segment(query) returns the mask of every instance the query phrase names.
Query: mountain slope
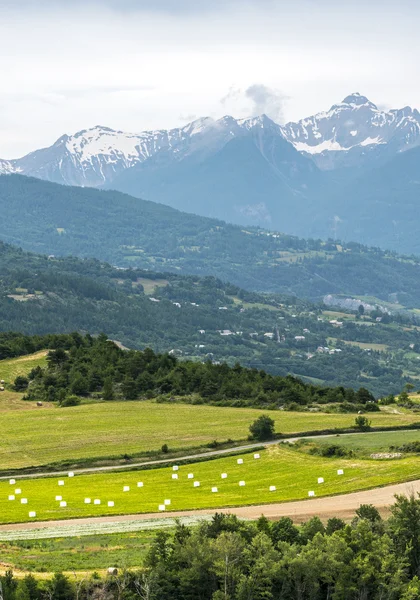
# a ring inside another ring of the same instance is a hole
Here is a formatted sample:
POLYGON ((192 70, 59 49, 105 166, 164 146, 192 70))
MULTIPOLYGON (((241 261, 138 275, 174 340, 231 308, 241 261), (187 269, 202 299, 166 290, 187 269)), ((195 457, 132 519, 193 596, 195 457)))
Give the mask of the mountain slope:
POLYGON ((220 150, 205 160, 194 154, 175 162, 169 157, 156 156, 121 174, 109 185, 114 189, 136 196, 171 205, 176 208, 237 223, 280 227, 291 232, 296 231, 296 220, 300 218, 295 209, 297 201, 305 211, 311 210, 310 189, 322 186, 322 175, 313 163, 298 152, 278 134, 268 119, 260 126, 251 128, 248 134, 234 138, 220 150))
POLYGON ((420 210, 420 147, 400 153, 384 165, 370 171, 331 195, 326 197, 310 232, 314 235, 324 235, 326 231, 325 223, 331 214, 339 216, 337 231, 339 236, 346 240, 355 239, 383 247, 390 247, 403 252, 420 254, 420 241, 418 237, 418 229, 420 210))
MULTIPOLYGON (((121 270, 95 260, 61 259, 26 253, 14 247, 0 243, 0 332, 12 330, 29 334, 50 334, 77 331, 94 335, 102 333, 130 348, 152 347, 156 351, 170 352, 174 356, 200 361, 238 363, 281 375, 292 373, 316 383, 355 387, 366 386, 378 395, 399 392, 405 383, 420 375, 417 353, 420 349, 420 335, 416 318, 409 315, 389 315, 378 311, 362 317, 341 313, 341 326, 337 325, 332 313, 322 307, 285 296, 265 296, 248 292, 213 278, 186 277, 170 273, 160 274, 131 269, 121 270), (376 321, 376 314, 382 315, 383 322, 376 321), (381 348, 380 353, 367 348, 381 348)), ((5 347, 0 345, 0 354, 5 357, 5 347)), ((244 399, 240 396, 235 403, 240 405, 244 399)), ((335 394, 330 400, 337 401, 335 394)))
POLYGON ((250 290, 288 293, 319 300, 327 294, 357 294, 376 297, 388 302, 390 297, 399 298, 405 306, 420 307, 420 269, 418 260, 407 260, 377 249, 371 249, 352 243, 344 245, 316 240, 304 240, 282 234, 251 228, 245 229, 213 219, 182 213, 164 205, 140 200, 115 192, 64 186, 16 175, 0 176, 0 239, 22 246, 26 249, 47 254, 95 257, 121 267, 137 267, 160 271, 168 271, 202 275, 213 275, 250 290))

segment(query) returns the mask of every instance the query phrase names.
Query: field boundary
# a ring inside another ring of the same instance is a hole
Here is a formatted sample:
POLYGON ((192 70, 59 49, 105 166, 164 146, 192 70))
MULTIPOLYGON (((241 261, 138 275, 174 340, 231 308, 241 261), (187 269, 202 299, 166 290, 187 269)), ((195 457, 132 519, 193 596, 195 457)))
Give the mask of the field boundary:
POLYGON ((45 478, 66 475, 70 470, 79 475, 113 471, 132 471, 163 467, 174 463, 185 464, 192 462, 200 462, 223 456, 233 455, 250 451, 281 443, 293 443, 300 439, 309 438, 323 439, 343 435, 358 435, 366 433, 420 430, 420 422, 409 425, 389 427, 373 427, 364 432, 349 428, 344 428, 317 430, 285 435, 277 434, 273 440, 262 442, 256 442, 209 451, 199 452, 192 454, 171 456, 167 458, 148 460, 136 463, 118 464, 113 464, 94 467, 78 468, 74 466, 74 462, 68 462, 67 469, 63 467, 59 470, 48 469, 48 465, 38 468, 12 469, 0 471, 0 481, 7 480, 11 475, 17 479, 28 479, 45 478))

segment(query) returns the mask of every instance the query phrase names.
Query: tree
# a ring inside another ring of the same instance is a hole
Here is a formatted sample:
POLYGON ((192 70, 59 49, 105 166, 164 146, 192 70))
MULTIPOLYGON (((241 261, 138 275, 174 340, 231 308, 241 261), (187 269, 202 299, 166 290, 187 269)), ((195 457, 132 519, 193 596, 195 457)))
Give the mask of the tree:
POLYGON ((364 305, 362 304, 361 303, 358 307, 358 314, 361 315, 359 316, 364 315, 365 311, 364 305))
POLYGON ((17 585, 17 586, 15 594, 15 600, 30 600, 30 593, 27 585, 25 581, 24 580, 20 580, 17 585))
POLYGON ((274 420, 267 415, 262 415, 253 422, 249 428, 251 436, 250 437, 255 440, 260 441, 268 440, 273 438, 275 434, 275 424, 274 420))
POLYGON ((292 520, 288 517, 281 517, 278 521, 274 522, 271 528, 271 536, 274 543, 282 542, 286 542, 290 544, 296 543, 299 539, 299 529, 294 525, 292 520))
POLYGON ((361 404, 366 404, 369 402, 375 402, 375 398, 371 392, 362 386, 356 393, 355 395, 356 401, 357 402, 361 404))
POLYGON ((331 517, 333 518, 328 519, 327 524, 325 531, 326 535, 332 535, 335 531, 339 531, 345 528, 345 523, 342 519, 335 517, 331 517))
POLYGON ((137 398, 137 387, 136 383, 134 379, 130 377, 126 377, 122 383, 122 393, 125 399, 128 400, 133 400, 137 398))
POLYGON ((373 524, 374 523, 381 522, 382 519, 378 510, 373 505, 369 504, 363 504, 356 510, 356 514, 359 519, 363 519, 367 520, 373 524))
POLYGON ((17 376, 14 382, 14 390, 18 392, 22 392, 26 390, 28 386, 29 382, 28 378, 24 376, 17 376))
POLYGON ((71 393, 78 396, 84 396, 88 394, 88 383, 85 377, 80 374, 76 374, 71 382, 70 389, 71 393))
POLYGON ((53 600, 73 600, 74 596, 74 592, 72 587, 67 577, 61 573, 56 573, 53 577, 48 583, 46 589, 47 595, 53 600))
POLYGON ((360 415, 356 417, 355 422, 355 428, 360 430, 361 431, 367 431, 371 429, 371 421, 369 421, 367 417, 360 415))
POLYGON ((395 546, 399 555, 408 559, 409 563, 410 576, 418 575, 420 571, 420 500, 412 494, 410 497, 400 496, 396 496, 396 502, 391 508, 392 517, 389 522, 390 530, 395 546))
POLYGON ((114 399, 114 395, 112 379, 111 377, 107 377, 104 382, 103 391, 102 396, 103 394, 103 399, 107 401, 110 401, 114 399))

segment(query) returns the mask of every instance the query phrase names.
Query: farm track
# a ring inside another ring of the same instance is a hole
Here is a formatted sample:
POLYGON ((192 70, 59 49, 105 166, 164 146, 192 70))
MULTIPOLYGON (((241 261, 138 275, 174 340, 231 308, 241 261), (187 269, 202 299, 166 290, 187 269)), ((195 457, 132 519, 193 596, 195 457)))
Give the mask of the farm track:
POLYGON ((60 531, 68 535, 69 530, 73 529, 75 535, 82 535, 91 534, 93 528, 97 534, 111 529, 113 532, 126 531, 128 526, 131 531, 158 527, 172 526, 178 518, 188 523, 196 522, 199 518, 208 518, 216 513, 234 514, 241 518, 248 519, 257 519, 263 514, 270 519, 277 519, 281 517, 291 517, 294 522, 298 523, 317 515, 324 520, 333 517, 349 519, 353 516, 356 509, 362 504, 372 504, 383 513, 387 513, 390 505, 395 501, 395 495, 408 495, 420 492, 420 480, 397 484, 341 495, 297 501, 241 507, 167 512, 163 518, 161 513, 113 516, 14 524, 0 525, 0 539, 7 539, 9 534, 16 538, 27 539, 34 537, 61 537, 60 531))
MULTIPOLYGON (((94 467, 79 469, 73 469, 75 475, 91 474, 105 472, 135 470, 142 467, 170 464, 193 460, 211 458, 233 453, 238 453, 258 448, 265 447, 281 443, 294 443, 301 439, 321 439, 336 438, 338 434, 325 434, 321 435, 295 435, 292 437, 268 441, 249 444, 201 453, 190 454, 173 458, 161 459, 132 463, 125 465, 112 465, 100 467, 94 467)), ((50 471, 32 474, 28 473, 20 475, 12 475, 16 480, 21 479, 27 480, 40 478, 60 476, 66 476, 70 469, 58 471, 50 471)), ((360 431, 351 433, 340 434, 340 437, 346 437, 354 435, 360 435, 360 431)), ((4 481, 10 479, 10 475, 5 476, 0 476, 0 481, 4 481)), ((369 431, 370 435, 376 433, 379 435, 384 433, 383 429, 382 431, 369 431)), ((405 431, 413 431, 411 430, 401 430, 401 434, 405 431)))
MULTIPOLYGON (((294 443, 301 439, 313 439, 336 438, 338 434, 325 434, 321 435, 295 435, 292 437, 262 442, 254 443, 233 447, 202 453, 189 454, 172 458, 152 460, 122 465, 113 465, 98 467, 92 467, 80 469, 71 469, 76 475, 91 474, 116 471, 129 471, 156 465, 164 465, 193 460, 211 458, 233 453, 238 453, 281 443, 294 443)), ((58 471, 51 471, 36 473, 16 474, 12 475, 14 479, 27 480, 41 478, 61 476, 67 476, 69 469, 58 471)), ((360 431, 355 433, 340 434, 340 437, 355 435, 360 435, 360 431)), ((8 475, 6 476, 0 476, 0 481, 7 481, 12 476, 8 475)), ((384 433, 384 431, 372 432, 369 433, 384 433)), ((401 430, 401 432, 408 431, 413 430, 401 430)))

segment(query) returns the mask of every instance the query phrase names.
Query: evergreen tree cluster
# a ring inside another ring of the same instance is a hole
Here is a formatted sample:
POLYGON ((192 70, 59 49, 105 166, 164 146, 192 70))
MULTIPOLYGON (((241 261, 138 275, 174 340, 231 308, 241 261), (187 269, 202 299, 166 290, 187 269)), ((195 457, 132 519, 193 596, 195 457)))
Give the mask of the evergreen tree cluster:
POLYGON ((316 516, 298 527, 287 516, 271 523, 264 516, 255 522, 243 521, 232 515, 219 514, 195 527, 190 527, 178 522, 173 533, 158 530, 141 568, 134 570, 124 570, 101 577, 97 574, 80 579, 58 573, 51 578, 38 580, 32 575, 17 579, 10 570, 1 578, 4 600, 84 600, 104 598, 115 600, 240 600, 417 600, 420 596, 420 500, 414 497, 399 496, 391 510, 391 517, 385 522, 373 505, 361 505, 350 524, 336 517, 330 518, 325 524, 316 516))
POLYGON ((374 402, 374 396, 363 387, 356 391, 342 387, 332 388, 303 383, 299 378, 289 376, 284 377, 271 375, 262 370, 245 368, 237 364, 231 368, 226 364, 214 364, 210 362, 181 361, 171 354, 157 354, 148 348, 143 351, 123 350, 103 334, 96 337, 74 334, 46 337, 50 347, 45 368, 37 367, 30 372, 26 381, 21 376, 15 380, 15 388, 20 391, 25 390, 27 399, 46 401, 73 402, 72 398, 92 395, 101 396, 104 400, 123 399, 129 400, 159 396, 189 398, 198 403, 217 403, 238 406, 256 406, 272 408, 294 404, 305 405, 320 401, 357 403, 365 405, 374 402))

